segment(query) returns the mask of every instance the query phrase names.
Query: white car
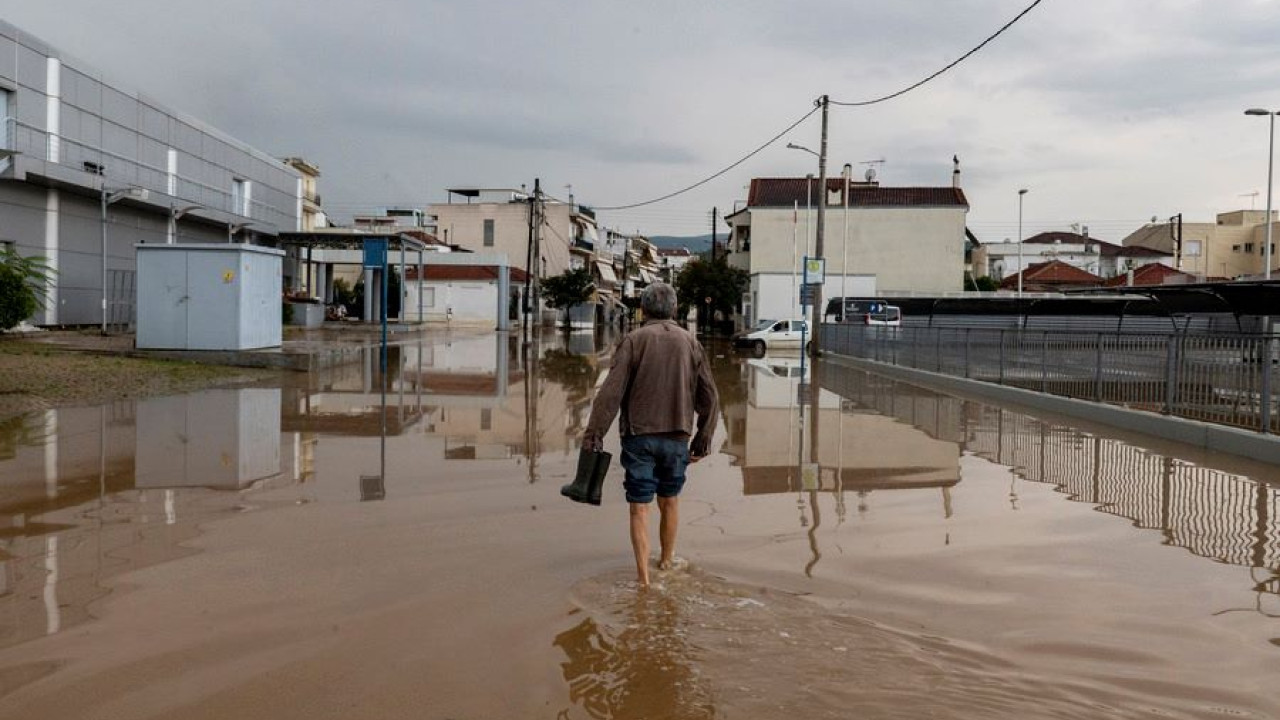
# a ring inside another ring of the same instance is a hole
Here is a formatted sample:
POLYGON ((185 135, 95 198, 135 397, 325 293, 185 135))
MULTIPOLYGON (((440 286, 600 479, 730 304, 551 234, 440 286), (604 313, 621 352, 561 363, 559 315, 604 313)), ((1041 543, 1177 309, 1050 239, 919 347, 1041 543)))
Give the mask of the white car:
POLYGON ((801 349, 802 342, 807 343, 811 340, 807 332, 807 321, 799 319, 789 320, 762 320, 751 330, 735 336, 734 347, 749 349, 760 355, 771 349, 801 349))

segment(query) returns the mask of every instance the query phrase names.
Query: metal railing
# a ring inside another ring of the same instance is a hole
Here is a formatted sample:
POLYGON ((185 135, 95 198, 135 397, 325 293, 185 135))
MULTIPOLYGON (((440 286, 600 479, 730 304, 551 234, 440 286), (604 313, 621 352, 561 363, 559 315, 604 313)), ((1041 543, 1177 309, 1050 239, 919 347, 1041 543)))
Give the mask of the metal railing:
MULTIPOLYGON (((167 169, 46 131, 14 119, 6 121, 6 148, 18 151, 25 155, 59 165, 96 174, 104 167, 112 185, 132 185, 167 194, 173 193, 181 200, 191 202, 206 208, 242 215, 244 207, 237 207, 237 199, 230 190, 216 187, 175 173, 176 188, 170 190, 169 181, 170 175, 167 169)), ((273 205, 256 200, 250 200, 247 217, 271 223, 281 228, 292 229, 295 220, 292 214, 273 205)))
POLYGON ((1145 334, 968 328, 932 328, 823 324, 819 344, 827 352, 1090 401, 1100 402, 1271 433, 1280 431, 1275 407, 1278 339, 1262 335, 1145 334))

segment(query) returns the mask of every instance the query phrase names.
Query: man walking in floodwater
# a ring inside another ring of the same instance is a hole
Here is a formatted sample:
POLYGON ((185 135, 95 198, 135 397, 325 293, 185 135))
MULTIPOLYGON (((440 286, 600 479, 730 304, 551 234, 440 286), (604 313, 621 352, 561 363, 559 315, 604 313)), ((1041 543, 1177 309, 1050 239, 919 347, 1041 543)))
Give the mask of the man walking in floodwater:
POLYGON ((704 351, 694 335, 673 322, 678 300, 672 287, 664 283, 653 283, 642 292, 640 302, 645 324, 626 336, 615 351, 612 368, 596 396, 584 438, 585 448, 598 450, 610 425, 621 409, 620 429, 625 493, 630 509, 630 532, 640 586, 649 586, 648 510, 656 494, 660 517, 660 570, 672 567, 678 522, 678 496, 684 484, 686 467, 706 456, 717 420, 718 396, 704 351))

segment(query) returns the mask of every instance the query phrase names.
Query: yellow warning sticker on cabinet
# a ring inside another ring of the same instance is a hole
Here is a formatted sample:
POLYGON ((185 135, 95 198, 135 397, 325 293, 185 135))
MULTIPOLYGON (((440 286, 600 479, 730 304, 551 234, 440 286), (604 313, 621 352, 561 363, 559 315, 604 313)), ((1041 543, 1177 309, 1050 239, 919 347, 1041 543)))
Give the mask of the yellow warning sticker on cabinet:
POLYGON ((235 274, 233 270, 224 270, 222 277, 224 284, 229 284, 233 282, 235 274))

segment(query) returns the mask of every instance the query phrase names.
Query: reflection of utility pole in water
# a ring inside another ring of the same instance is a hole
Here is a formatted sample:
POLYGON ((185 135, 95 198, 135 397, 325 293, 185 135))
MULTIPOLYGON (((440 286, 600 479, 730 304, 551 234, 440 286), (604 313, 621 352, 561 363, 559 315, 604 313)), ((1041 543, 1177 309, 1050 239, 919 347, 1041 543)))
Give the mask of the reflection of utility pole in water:
MULTIPOLYGON (((385 484, 387 428, 387 387, 389 374, 387 345, 384 338, 380 351, 380 361, 379 365, 381 369, 380 388, 380 441, 379 470, 376 475, 361 475, 359 479, 360 483, 360 501, 374 501, 386 499, 385 484)), ((398 361, 404 362, 401 356, 398 361)))
POLYGON ((537 414, 538 408, 538 381, 539 369, 538 356, 540 343, 535 342, 531 345, 527 341, 524 345, 524 365, 525 375, 524 388, 525 450, 528 480, 531 485, 538 480, 536 465, 540 454, 537 414))

